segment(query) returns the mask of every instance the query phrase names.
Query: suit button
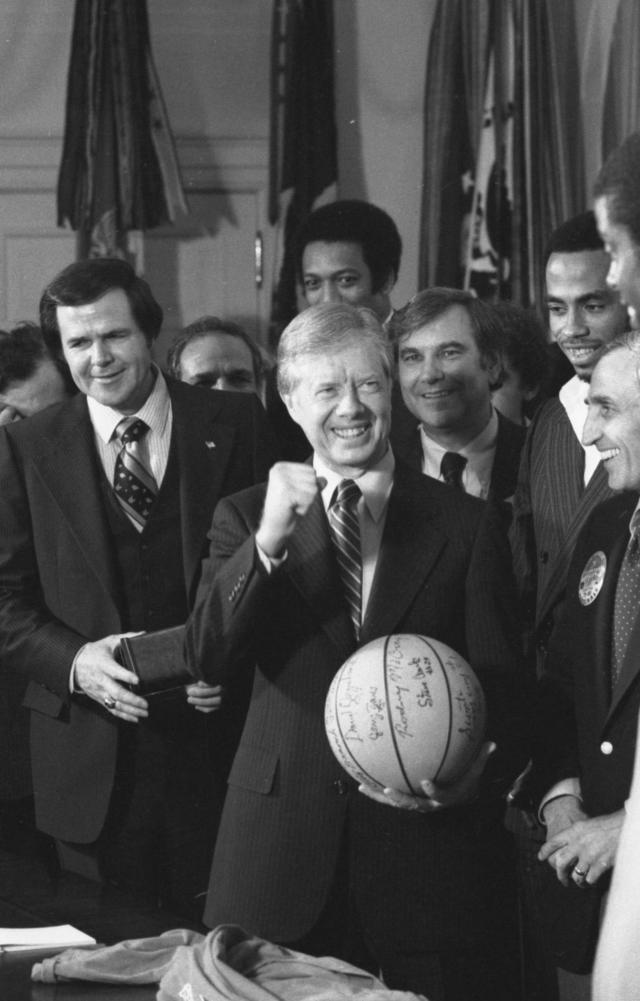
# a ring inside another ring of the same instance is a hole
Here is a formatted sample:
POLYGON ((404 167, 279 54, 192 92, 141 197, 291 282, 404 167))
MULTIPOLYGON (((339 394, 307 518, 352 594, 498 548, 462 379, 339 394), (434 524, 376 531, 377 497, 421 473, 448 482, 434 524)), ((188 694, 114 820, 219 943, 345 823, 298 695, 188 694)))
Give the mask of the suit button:
POLYGON ((547 551, 543 551, 540 555, 540 560, 543 565, 548 563, 549 558, 549 554, 547 551))
POLYGON ((613 752, 613 746, 611 742, 607 741, 603 741, 600 746, 601 753, 608 756, 613 752))
POLYGON ((348 792, 348 785, 346 781, 342 779, 337 779, 332 784, 334 789, 338 795, 346 795, 348 792))

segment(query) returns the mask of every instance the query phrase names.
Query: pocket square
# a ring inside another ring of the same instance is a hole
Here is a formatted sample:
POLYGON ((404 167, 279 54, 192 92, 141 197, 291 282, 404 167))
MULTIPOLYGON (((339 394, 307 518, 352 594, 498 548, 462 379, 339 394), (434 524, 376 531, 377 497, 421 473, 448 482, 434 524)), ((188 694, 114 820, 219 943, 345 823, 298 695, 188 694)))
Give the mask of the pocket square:
POLYGON ((210 440, 206 440, 208 441, 205 441, 205 444, 208 449, 214 449, 216 446, 215 442, 210 440))

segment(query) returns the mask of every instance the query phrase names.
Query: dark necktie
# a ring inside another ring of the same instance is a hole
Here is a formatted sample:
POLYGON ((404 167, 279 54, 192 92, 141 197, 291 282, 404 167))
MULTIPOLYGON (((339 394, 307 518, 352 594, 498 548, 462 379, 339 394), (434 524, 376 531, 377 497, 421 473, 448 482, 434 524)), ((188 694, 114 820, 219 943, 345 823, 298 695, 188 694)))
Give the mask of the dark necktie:
POLYGON ((359 639, 362 599, 362 562, 360 542, 360 530, 357 509, 357 505, 362 492, 353 480, 347 479, 341 481, 336 489, 333 501, 329 509, 329 523, 345 594, 356 638, 359 639))
POLYGON ((640 512, 635 512, 631 524, 631 535, 621 564, 615 593, 613 631, 613 645, 611 661, 611 688, 614 689, 618 679, 632 630, 635 624, 640 604, 640 541, 638 537, 640 530, 640 512))
POLYGON ((451 486, 464 491, 462 479, 462 474, 467 462, 467 458, 455 452, 445 452, 441 461, 440 472, 444 482, 451 486))
POLYGON ((122 446, 116 460, 114 475, 114 490, 122 508, 140 531, 144 528, 158 490, 157 484, 153 476, 146 468, 141 460, 139 442, 149 429, 148 425, 138 418, 125 418, 116 428, 116 435, 122 446))

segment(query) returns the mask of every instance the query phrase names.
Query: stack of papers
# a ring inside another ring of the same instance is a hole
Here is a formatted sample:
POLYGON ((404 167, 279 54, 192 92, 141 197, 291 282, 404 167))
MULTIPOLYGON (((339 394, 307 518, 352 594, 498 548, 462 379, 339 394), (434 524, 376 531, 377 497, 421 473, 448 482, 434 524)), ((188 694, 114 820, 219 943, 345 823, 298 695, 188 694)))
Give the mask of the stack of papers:
POLYGON ((69 924, 56 926, 27 928, 0 928, 0 952, 10 952, 28 950, 49 949, 96 945, 95 939, 69 924))

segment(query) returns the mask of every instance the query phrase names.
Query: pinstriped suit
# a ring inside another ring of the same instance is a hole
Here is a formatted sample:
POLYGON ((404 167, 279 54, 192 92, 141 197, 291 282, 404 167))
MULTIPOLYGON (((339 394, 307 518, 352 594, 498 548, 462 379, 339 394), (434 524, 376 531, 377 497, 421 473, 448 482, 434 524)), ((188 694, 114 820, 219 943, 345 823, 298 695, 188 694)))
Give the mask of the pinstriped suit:
POLYGON ((361 643, 392 632, 420 632, 443 640, 467 655, 481 679, 489 705, 489 732, 500 748, 490 765, 485 794, 473 805, 429 816, 380 805, 359 794, 333 757, 323 728, 324 703, 331 679, 355 646, 322 504, 319 497, 291 538, 285 562, 270 576, 255 555, 254 535, 263 505, 264 487, 245 491, 221 503, 214 518, 211 549, 186 637, 190 657, 212 681, 257 665, 251 704, 232 773, 214 858, 205 920, 211 925, 231 921, 274 941, 296 942, 312 929, 329 897, 346 831, 352 848, 350 882, 374 943, 396 953, 460 949, 460 942, 484 955, 488 966, 502 961, 494 943, 509 920, 504 886, 511 881, 500 800, 494 795, 526 752, 522 677, 518 668, 519 629, 513 606, 508 547, 493 507, 397 464, 370 601, 362 627, 361 643))
POLYGON ((531 632, 531 653, 537 646, 540 661, 544 657, 547 641, 557 617, 559 605, 563 599, 567 574, 578 535, 590 513, 596 505, 612 496, 604 469, 600 463, 586 486, 583 481, 584 453, 562 404, 556 397, 545 402, 530 425, 522 454, 513 510, 513 519, 510 532, 517 583, 527 606, 526 616, 531 632))

